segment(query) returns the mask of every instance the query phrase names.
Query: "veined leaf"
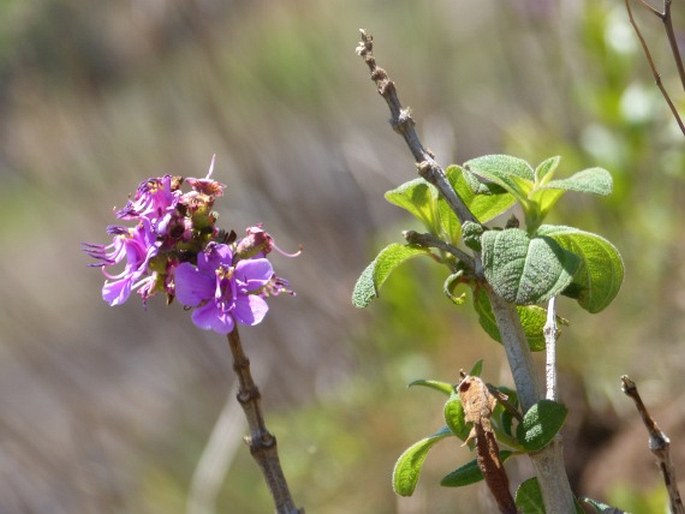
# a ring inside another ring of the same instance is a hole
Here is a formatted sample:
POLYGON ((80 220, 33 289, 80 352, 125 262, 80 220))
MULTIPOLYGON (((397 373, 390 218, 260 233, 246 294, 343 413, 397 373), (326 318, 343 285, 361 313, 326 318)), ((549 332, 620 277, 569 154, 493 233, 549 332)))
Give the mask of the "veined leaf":
MULTIPOLYGON (((440 483, 441 486, 450 487, 460 487, 476 483, 480 481, 484 478, 476 460, 475 459, 451 472, 442 479, 440 483)), ((514 453, 508 450, 503 450, 499 452, 499 457, 501 462, 504 462, 514 453)))
POLYGON ((532 190, 534 184, 535 176, 533 168, 524 160, 511 156, 501 155, 488 155, 469 160, 464 165, 465 169, 484 179, 495 183, 502 187, 517 198, 520 202, 525 203, 529 194, 532 190))
POLYGON ((544 189, 557 189, 567 191, 572 191, 602 195, 609 195, 612 190, 612 178, 609 172, 603 168, 593 167, 578 172, 567 178, 550 181, 539 188, 544 189))
MULTIPOLYGON (((494 218, 508 209, 516 202, 516 198, 499 185, 493 184, 487 186, 477 183, 481 192, 477 193, 470 183, 464 170, 460 167, 456 165, 449 165, 445 171, 449 181, 456 192, 472 213, 480 223, 486 223, 494 218)), ((446 203, 441 198, 441 202, 446 203)))
POLYGON ((483 269, 485 277, 496 293, 509 302, 519 305, 527 305, 543 302, 563 291, 571 282, 580 262, 579 258, 572 253, 564 249, 550 237, 536 237, 530 238, 526 232, 519 229, 487 230, 481 237, 483 269))
POLYGON ((543 399, 534 404, 524 415, 522 422, 517 426, 517 438, 524 448, 530 452, 539 451, 547 445, 562 427, 565 421, 568 411, 566 407, 562 404, 551 400, 543 399))
POLYGON ((432 380, 419 379, 412 382, 407 387, 422 386, 430 388, 436 390, 445 394, 449 397, 454 391, 454 385, 444 382, 432 380))
POLYGON ((444 406, 444 417, 447 425, 453 433, 456 436, 463 441, 467 439, 471 428, 466 424, 463 406, 459 397, 454 391, 444 406))
POLYGON ((393 471, 392 479, 394 491, 401 496, 412 496, 419 478, 422 467, 429 451, 435 443, 445 438, 453 435, 451 431, 448 427, 444 427, 435 434, 419 441, 407 449, 399 458, 396 462, 393 471))
POLYGON ((361 274, 355 285, 352 296, 352 302, 355 307, 362 308, 366 307, 373 299, 378 297, 380 288, 388 277, 399 265, 412 258, 421 255, 431 255, 427 249, 393 243, 382 250, 378 255, 361 274))
POLYGON ((418 178, 407 182, 392 190, 385 193, 386 200, 391 203, 406 210, 420 220, 429 231, 433 233, 436 227, 436 202, 438 195, 437 189, 422 178, 418 178))
POLYGON ((523 482, 518 488, 516 492, 515 502, 520 514, 545 514, 545 510, 541 490, 537 478, 533 477, 523 482))
POLYGON ((572 282, 563 293, 577 300, 581 307, 592 313, 600 312, 611 303, 619 291, 624 277, 624 267, 622 259, 618 251, 610 242, 598 235, 567 226, 542 225, 537 231, 538 235, 552 238, 565 249, 580 257, 580 265, 574 274, 572 282))
POLYGON ((544 160, 535 170, 535 182, 537 186, 542 185, 550 181, 554 174, 559 163, 561 159, 558 155, 544 160))

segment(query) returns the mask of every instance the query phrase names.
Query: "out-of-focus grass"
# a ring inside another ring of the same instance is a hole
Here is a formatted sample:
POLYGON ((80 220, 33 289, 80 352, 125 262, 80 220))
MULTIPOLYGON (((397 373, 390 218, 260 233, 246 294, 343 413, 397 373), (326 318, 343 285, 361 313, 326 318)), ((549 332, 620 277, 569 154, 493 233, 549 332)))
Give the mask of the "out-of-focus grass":
MULTIPOLYGON (((530 0, 508 7, 494 1, 292 2, 55 2, 3 2, 0 18, 0 200, 3 289, 0 329, 0 509, 4 512, 183 512, 192 472, 230 385, 230 363, 222 339, 195 331, 181 308, 153 303, 145 313, 136 303, 112 310, 99 301, 101 278, 78 249, 79 241, 103 241, 113 205, 121 206, 140 180, 164 172, 203 176, 213 153, 217 153, 216 177, 229 184, 220 222, 228 229, 263 221, 283 248, 306 247, 302 258, 275 262, 299 296, 275 299, 267 322, 243 334, 255 368, 277 362, 262 389, 297 500, 313 512, 483 512, 477 487, 456 491, 435 486, 440 477, 470 457, 449 440, 429 460, 415 499, 396 499, 389 488, 392 464, 403 448, 440 427, 441 399, 432 391, 404 389, 413 378, 452 379, 484 354, 488 381, 507 382, 498 345, 479 332, 471 307, 454 308, 439 292, 444 277, 421 262, 392 279, 367 314, 350 308, 349 297, 354 281, 378 247, 399 239, 406 217, 382 201, 382 192, 415 175, 408 152, 386 124, 387 112, 354 51, 359 26, 377 37, 376 55, 398 83, 402 100, 413 108, 422 135, 444 164, 484 153, 509 152, 535 162, 555 153, 563 156, 561 173, 595 165, 606 166, 614 175, 616 195, 608 199, 567 197, 553 220, 597 231, 615 242, 626 259, 627 279, 619 298, 607 311, 591 318, 563 300, 560 313, 573 321, 559 342, 562 367, 582 380, 595 411, 630 409, 616 386, 621 373, 661 379, 647 399, 666 403, 668 388, 682 387, 683 280, 682 263, 683 148, 629 31, 621 6, 610 0, 560 3, 530 0)), ((219 498, 220 511, 247 514, 270 511, 269 499, 245 448, 237 454, 219 498)), ((658 61, 666 67, 666 51, 657 48, 658 61)), ((659 39, 658 27, 647 26, 647 35, 659 39)))

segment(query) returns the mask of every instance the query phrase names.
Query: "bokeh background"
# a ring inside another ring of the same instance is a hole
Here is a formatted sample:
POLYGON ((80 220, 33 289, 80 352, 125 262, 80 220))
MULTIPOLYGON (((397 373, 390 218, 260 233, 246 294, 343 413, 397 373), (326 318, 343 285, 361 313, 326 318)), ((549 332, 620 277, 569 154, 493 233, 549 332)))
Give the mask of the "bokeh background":
MULTIPOLYGON (((441 293, 444 271, 414 262, 388 281, 380 300, 366 311, 354 310, 349 299, 355 280, 377 250, 414 225, 404 213, 384 202, 381 194, 416 175, 409 153, 387 124, 388 113, 355 51, 359 26, 375 35, 377 58, 397 82, 402 100, 413 108, 420 134, 444 165, 487 153, 512 153, 535 164, 552 155, 562 155, 561 176, 598 164, 612 171, 616 191, 610 199, 566 195, 552 221, 598 232, 613 240, 624 256, 627 274, 620 296, 606 311, 591 317, 563 299, 559 313, 572 321, 560 340, 562 398, 573 411, 565 430, 569 470, 575 489, 638 513, 663 511, 665 497, 632 404, 619 391, 619 375, 629 372, 673 442, 676 463, 685 471, 685 364, 684 143, 651 79, 620 0, 429 0, 108 0, 0 1, 0 284, 0 513, 253 513, 273 512, 268 494, 243 442, 244 422, 235 407, 231 365, 225 339, 196 330, 180 306, 165 307, 160 297, 144 309, 136 297, 114 309, 99 298, 103 278, 79 249, 81 241, 104 242, 113 207, 121 207, 141 179, 165 173, 202 177, 216 153, 215 177, 229 186, 218 207, 222 226, 238 230, 261 221, 285 250, 305 249, 299 259, 273 258, 279 274, 289 279, 298 296, 275 298, 265 323, 242 333, 296 501, 312 513, 402 514, 492 512, 484 488, 440 489, 439 478, 474 456, 451 440, 429 455, 418 490, 412 498, 396 498, 389 483, 393 463, 404 447, 440 428, 443 397, 429 390, 405 388, 418 377, 456 382, 459 370, 485 358, 484 378, 493 383, 512 384, 499 346, 480 331, 470 306, 454 307, 441 293)), ((640 18, 676 104, 683 102, 659 21, 641 13, 640 18)), ((532 473, 523 461, 509 466, 514 483, 532 473)), ((674 5, 678 35, 685 29, 685 11, 674 5)))

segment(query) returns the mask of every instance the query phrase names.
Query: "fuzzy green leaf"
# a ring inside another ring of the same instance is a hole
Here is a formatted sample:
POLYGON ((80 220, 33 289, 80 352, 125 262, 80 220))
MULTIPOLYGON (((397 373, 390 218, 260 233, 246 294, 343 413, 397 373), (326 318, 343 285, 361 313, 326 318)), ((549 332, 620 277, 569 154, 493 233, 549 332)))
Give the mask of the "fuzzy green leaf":
POLYGON ((512 156, 504 155, 487 155, 464 162, 464 168, 478 176, 499 185, 513 195, 520 201, 524 202, 528 196, 533 187, 535 176, 534 170, 526 161, 512 156))
POLYGON ((533 477, 523 482, 518 488, 516 492, 515 501, 516 506, 520 514, 545 514, 545 510, 541 490, 537 478, 533 477))
MULTIPOLYGON (((460 487, 476 483, 484 479, 482 472, 478 466, 477 462, 475 459, 449 473, 441 480, 440 485, 446 487, 460 487)), ((503 450, 498 453, 501 461, 504 462, 514 453, 508 450, 503 450)))
POLYGON ((553 180, 540 187, 542 189, 556 189, 560 190, 596 194, 605 196, 610 194, 612 190, 612 178, 609 172, 603 168, 593 167, 578 172, 567 178, 563 179, 553 180))
POLYGON ((393 243, 382 250, 378 255, 361 274, 355 285, 352 296, 352 302, 355 307, 362 308, 367 307, 372 300, 378 297, 380 288, 388 277, 399 265, 412 258, 421 255, 431 255, 427 249, 393 243))
MULTIPOLYGON (((449 181, 459 196, 480 223, 486 223, 510 208, 516 201, 515 197, 513 196, 500 186, 493 184, 485 186, 479 183, 476 187, 478 187, 479 193, 470 185, 467 175, 463 169, 456 165, 449 165, 445 171, 449 181)), ((439 201, 445 203, 443 199, 439 201)))
POLYGON ((464 418, 464 409, 459 397, 454 391, 444 406, 444 417, 447 425, 453 433, 456 436, 463 441, 467 440, 470 430, 470 428, 464 418))
POLYGON ((454 391, 454 385, 444 382, 432 380, 419 379, 412 382, 407 387, 422 386, 430 388, 436 390, 445 394, 449 397, 454 391))
POLYGON ((532 406, 525 414, 522 421, 517 428, 517 438, 526 450, 531 451, 539 451, 547 445, 562 427, 565 421, 568 411, 563 404, 549 400, 543 399, 532 406))
POLYGON ((484 362, 483 359, 479 359, 472 367, 468 374, 472 376, 480 377, 482 373, 483 367, 484 362))
POLYGON ((419 441, 410 447, 399 457, 394 466, 392 478, 393 488, 396 493, 401 496, 412 496, 418 481, 423 464, 429 451, 435 443, 445 438, 453 435, 451 431, 448 427, 444 427, 435 434, 419 441))
POLYGON ((537 185, 541 185, 547 182, 552 178, 561 159, 558 155, 547 159, 537 166, 535 170, 535 182, 537 185))
POLYGON ((563 226, 543 225, 538 230, 536 234, 554 239, 560 246, 578 256, 581 262, 574 274, 572 282, 562 293, 577 300, 581 307, 592 313, 600 312, 611 303, 619 291, 624 277, 624 266, 621 256, 618 251, 610 242, 598 235, 570 227, 563 226))
MULTIPOLYGON (((531 351, 541 351, 545 349, 545 342, 543 330, 546 320, 546 310, 536 305, 531 305, 527 306, 516 306, 517 311, 526 337, 531 351)), ((481 326, 489 336, 501 344, 501 338, 491 306, 491 305, 486 293, 481 289, 477 289, 474 294, 474 307, 479 317, 479 322, 481 326)))
POLYGON ((436 226, 436 218, 435 205, 438 194, 436 189, 421 177, 407 182, 392 190, 385 193, 386 200, 391 203, 406 210, 420 220, 429 231, 433 232, 436 226))
POLYGON ((564 249, 550 237, 529 237, 525 231, 513 228, 511 229, 486 231, 481 238, 482 250, 482 258, 485 277, 496 293, 509 302, 519 305, 526 305, 540 303, 560 293, 569 285, 580 262, 578 257, 564 249))

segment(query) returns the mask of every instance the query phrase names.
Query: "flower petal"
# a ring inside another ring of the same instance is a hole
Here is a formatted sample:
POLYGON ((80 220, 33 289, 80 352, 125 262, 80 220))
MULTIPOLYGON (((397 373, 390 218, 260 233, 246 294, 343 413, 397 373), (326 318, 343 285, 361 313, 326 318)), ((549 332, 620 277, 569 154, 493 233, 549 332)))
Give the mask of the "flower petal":
POLYGON ((131 291, 132 280, 128 276, 119 280, 113 281, 106 281, 102 290, 102 299, 111 306, 116 306, 125 303, 130 295, 131 291))
POLYGON ((210 274, 197 268, 189 263, 182 263, 175 269, 175 293, 176 297, 182 304, 193 307, 199 305, 202 301, 213 298, 216 281, 214 274, 210 274))
POLYGON ((194 310, 192 316, 193 323, 200 328, 206 330, 210 330, 222 334, 228 334, 234 329, 234 321, 231 314, 218 309, 216 302, 210 302, 194 310))
POLYGON ((198 269, 205 271, 211 271, 212 273, 221 266, 229 267, 232 263, 233 254, 229 246, 224 244, 209 243, 203 252, 198 255, 198 269))
POLYGON ((257 259, 248 259, 239 261, 236 266, 235 271, 235 279, 245 285, 248 291, 256 290, 267 284, 274 274, 273 267, 267 258, 259 258, 257 259))
POLYGON ((256 325, 262 321, 269 309, 267 302, 259 296, 255 295, 249 295, 247 296, 240 296, 236 299, 234 313, 237 319, 242 323, 251 326, 256 325))

